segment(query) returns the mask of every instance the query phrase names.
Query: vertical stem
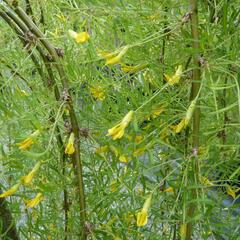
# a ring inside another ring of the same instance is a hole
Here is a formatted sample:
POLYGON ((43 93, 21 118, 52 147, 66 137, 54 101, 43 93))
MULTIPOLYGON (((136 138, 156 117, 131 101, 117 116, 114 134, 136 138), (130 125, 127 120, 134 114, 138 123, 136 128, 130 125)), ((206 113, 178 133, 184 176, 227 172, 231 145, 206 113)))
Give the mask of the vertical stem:
MULTIPOLYGON (((198 0, 189 0, 189 2, 192 14, 191 17, 191 29, 193 42, 192 46, 193 50, 193 62, 194 66, 192 82, 191 96, 191 100, 195 99, 199 92, 200 86, 200 78, 201 76, 199 60, 199 50, 200 52, 199 43, 198 20, 198 0)), ((199 166, 197 154, 198 154, 199 142, 200 115, 200 109, 197 105, 193 115, 193 137, 192 141, 193 153, 193 158, 191 158, 192 162, 192 173, 190 176, 190 184, 197 184, 199 175, 199 166)), ((188 219, 186 231, 186 239, 188 240, 192 239, 193 223, 191 222, 197 208, 197 203, 195 201, 188 205, 187 214, 187 219, 188 219)), ((197 190, 195 189, 190 192, 191 200, 196 200, 197 196, 197 190)))

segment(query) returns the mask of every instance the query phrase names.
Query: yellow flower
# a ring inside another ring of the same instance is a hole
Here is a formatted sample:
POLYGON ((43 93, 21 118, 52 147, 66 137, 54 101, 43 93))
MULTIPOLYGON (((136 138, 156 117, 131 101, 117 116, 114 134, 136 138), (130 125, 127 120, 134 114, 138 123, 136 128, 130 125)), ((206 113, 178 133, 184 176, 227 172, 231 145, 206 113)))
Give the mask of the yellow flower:
POLYGON ((112 136, 113 140, 119 139, 123 137, 125 129, 129 124, 131 121, 133 117, 134 111, 133 112, 132 110, 128 112, 119 124, 118 124, 112 128, 108 130, 108 132, 107 136, 112 136))
POLYGON ((94 87, 92 87, 91 86, 90 91, 94 98, 98 99, 98 100, 102 101, 104 100, 106 96, 105 97, 105 93, 102 87, 98 86, 94 87))
POLYGON ((152 110, 151 114, 153 119, 157 118, 164 110, 165 109, 161 106, 157 106, 152 110))
POLYGON ((124 155, 122 155, 119 157, 119 161, 123 163, 128 163, 129 162, 129 158, 124 155))
POLYGON ((41 133, 39 132, 41 131, 37 130, 30 135, 25 140, 21 142, 16 144, 19 148, 19 149, 24 150, 30 147, 34 142, 34 138, 35 138, 41 133))
POLYGON ((181 239, 185 239, 186 237, 187 228, 187 224, 186 223, 182 223, 184 224, 181 224, 180 229, 180 233, 181 239))
POLYGON ((88 41, 90 37, 88 33, 86 32, 82 32, 78 33, 72 30, 69 30, 68 32, 71 38, 72 37, 76 42, 77 43, 84 43, 88 41))
POLYGON ((175 190, 171 187, 169 187, 164 190, 162 191, 164 192, 173 193, 174 191, 175 190))
POLYGON ((164 74, 164 75, 166 79, 170 86, 171 85, 175 85, 173 84, 178 83, 180 79, 183 72, 182 68, 182 64, 181 66, 180 64, 176 70, 175 74, 172 76, 168 76, 170 75, 164 74))
POLYGON ((74 135, 73 131, 70 135, 67 145, 65 149, 65 154, 71 155, 72 154, 75 152, 74 143, 75 138, 74 135))
POLYGON ((205 185, 206 186, 213 186, 214 184, 208 179, 206 177, 200 176, 199 179, 201 184, 205 185))
POLYGON ((144 64, 139 64, 134 66, 130 66, 125 64, 121 64, 121 68, 123 72, 128 73, 134 73, 142 70, 148 65, 144 64))
POLYGON ((0 198, 4 198, 12 195, 17 191, 21 184, 22 183, 18 183, 13 186, 8 190, 1 194, 0 193, 0 198))
POLYGON ((180 123, 175 126, 171 126, 171 127, 175 133, 178 133, 187 126, 192 117, 193 114, 196 106, 197 98, 193 100, 192 100, 190 105, 187 111, 185 116, 180 122, 180 123))
POLYGON ((113 53, 109 53, 107 54, 105 53, 104 55, 102 54, 106 60, 106 65, 114 65, 120 63, 121 59, 123 56, 127 51, 129 47, 130 46, 124 46, 122 49, 117 55, 113 53))
POLYGON ((236 194, 239 190, 240 189, 235 190, 230 187, 232 186, 227 185, 226 187, 226 191, 228 195, 229 195, 234 199, 236 199, 236 194))
POLYGON ((139 135, 138 134, 135 138, 135 142, 138 144, 143 140, 143 136, 139 135))
POLYGON ((39 204, 39 202, 43 199, 43 195, 42 193, 38 193, 35 198, 28 200, 25 201, 25 203, 28 208, 32 208, 39 204))
POLYGON ((140 227, 145 226, 147 224, 148 218, 148 211, 150 207, 152 198, 152 194, 150 194, 148 198, 146 200, 141 211, 137 213, 137 226, 140 227))
POLYGON ((39 161, 34 167, 27 175, 22 177, 21 180, 24 185, 26 185, 30 184, 34 176, 35 176, 41 165, 41 161, 39 161))
POLYGON ((185 118, 184 118, 176 125, 170 127, 172 128, 174 133, 178 133, 182 131, 181 130, 187 126, 187 124, 185 120, 185 118))

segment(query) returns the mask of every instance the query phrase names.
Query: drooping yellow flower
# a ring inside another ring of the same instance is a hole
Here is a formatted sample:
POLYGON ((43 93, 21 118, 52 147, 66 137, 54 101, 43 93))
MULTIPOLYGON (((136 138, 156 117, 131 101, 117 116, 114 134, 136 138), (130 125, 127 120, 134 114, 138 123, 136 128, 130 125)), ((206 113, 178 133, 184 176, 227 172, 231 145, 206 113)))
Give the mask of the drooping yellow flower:
POLYGON ((84 43, 88 41, 90 37, 90 35, 86 32, 82 32, 78 33, 72 30, 69 30, 68 32, 71 38, 72 37, 76 42, 77 43, 84 43))
POLYGON ((180 122, 180 123, 174 126, 171 126, 171 127, 175 133, 178 133, 187 126, 191 119, 193 114, 196 107, 197 98, 193 100, 192 100, 190 105, 187 111, 185 116, 180 122))
POLYGON ((129 162, 129 158, 124 155, 122 155, 119 157, 119 161, 123 163, 128 163, 129 162))
POLYGON ((132 111, 132 110, 128 112, 119 124, 118 124, 112 128, 108 130, 108 132, 107 136, 111 136, 113 139, 114 140, 122 138, 124 134, 125 129, 129 124, 131 121, 133 117, 134 111, 132 111))
POLYGON ((152 194, 150 194, 148 198, 146 200, 141 211, 137 213, 137 226, 140 227, 145 226, 147 224, 148 220, 148 211, 150 207, 152 198, 152 194))
POLYGON ((129 46, 124 46, 121 50, 117 55, 114 53, 106 53, 104 54, 100 53, 100 55, 106 59, 106 65, 113 65, 118 64, 120 63, 123 56, 127 51, 129 48, 129 46))
POLYGON ((172 193, 174 192, 174 189, 171 187, 169 187, 164 190, 163 191, 163 192, 172 193))
POLYGON ((1 194, 0 193, 0 198, 4 198, 12 195, 17 191, 21 184, 22 183, 18 183, 16 184, 10 188, 10 189, 6 191, 1 194))
POLYGON ((33 178, 37 173, 41 165, 41 161, 39 161, 27 175, 22 177, 21 180, 24 185, 27 185, 31 183, 33 178))
POLYGON ((28 148, 34 143, 34 139, 40 134, 40 130, 37 130, 34 132, 26 138, 26 139, 21 142, 16 144, 20 150, 24 150, 28 148))
POLYGON ((28 208, 32 208, 39 204, 39 202, 43 199, 43 195, 42 193, 38 193, 35 198, 28 200, 25 201, 25 203, 28 208))
POLYGON ((75 152, 74 143, 75 138, 74 135, 73 131, 70 135, 67 145, 65 149, 65 154, 71 155, 72 154, 75 152))
POLYGON ((172 128, 174 133, 178 133, 182 131, 181 130, 185 128, 187 125, 186 120, 185 122, 185 118, 184 118, 176 125, 170 127, 172 128))
POLYGON ((214 185, 208 178, 201 176, 199 178, 201 184, 205 185, 206 186, 213 186, 214 185))
POLYGON ((227 185, 226 187, 226 191, 228 195, 229 195, 234 199, 236 199, 236 194, 239 190, 240 189, 235 190, 232 188, 230 187, 232 186, 227 185))
POLYGON ((145 69, 147 65, 145 64, 140 64, 133 66, 128 65, 124 64, 121 64, 121 68, 123 72, 128 73, 135 73, 144 69, 144 67, 145 69))
POLYGON ((179 65, 177 69, 176 70, 175 74, 172 76, 170 76, 166 74, 164 74, 165 78, 169 84, 170 85, 175 85, 173 84, 178 83, 181 77, 183 72, 182 65, 179 65))
POLYGON ((103 88, 99 86, 94 86, 96 87, 92 87, 91 86, 90 91, 94 98, 96 98, 98 100, 102 101, 104 100, 106 96, 105 97, 105 92, 103 88))

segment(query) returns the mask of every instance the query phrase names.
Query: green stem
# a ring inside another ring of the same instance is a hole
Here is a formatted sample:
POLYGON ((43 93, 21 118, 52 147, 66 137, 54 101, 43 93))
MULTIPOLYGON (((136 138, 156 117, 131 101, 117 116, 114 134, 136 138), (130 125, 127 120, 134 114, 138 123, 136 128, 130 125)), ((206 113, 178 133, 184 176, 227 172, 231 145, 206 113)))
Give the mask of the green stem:
MULTIPOLYGON (((192 45, 193 49, 193 63, 194 65, 192 83, 191 96, 191 100, 195 99, 198 96, 201 83, 200 84, 201 72, 200 73, 199 54, 200 50, 199 43, 198 20, 198 0, 189 0, 189 2, 192 14, 191 17, 191 28, 193 43, 192 45)), ((200 109, 197 105, 193 115, 193 130, 192 135, 193 158, 191 158, 192 162, 192 170, 190 178, 190 184, 197 184, 199 176, 199 164, 197 154, 198 156, 199 140, 200 116, 200 109)), ((196 201, 193 203, 189 204, 187 211, 187 218, 188 220, 186 232, 186 239, 188 240, 192 239, 193 225, 192 219, 198 206, 197 205, 196 201)), ((197 190, 190 191, 191 200, 196 200, 197 196, 197 190)))

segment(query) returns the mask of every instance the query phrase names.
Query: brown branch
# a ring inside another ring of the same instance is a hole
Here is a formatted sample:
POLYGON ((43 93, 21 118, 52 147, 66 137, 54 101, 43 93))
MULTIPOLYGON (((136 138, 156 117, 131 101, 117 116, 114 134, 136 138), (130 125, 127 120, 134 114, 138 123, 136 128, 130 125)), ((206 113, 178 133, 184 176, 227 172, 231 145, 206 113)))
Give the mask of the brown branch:
POLYGON ((52 57, 53 63, 57 70, 61 80, 63 87, 68 99, 67 103, 69 108, 70 118, 72 129, 76 139, 75 144, 75 151, 72 158, 76 169, 76 176, 78 185, 79 195, 79 199, 81 222, 82 229, 81 230, 81 238, 84 240, 87 238, 87 235, 85 227, 86 219, 86 213, 84 187, 82 169, 82 163, 80 155, 80 136, 78 123, 76 115, 73 107, 69 90, 68 85, 68 80, 66 76, 63 68, 59 61, 59 58, 54 47, 50 43, 45 37, 44 35, 32 21, 29 17, 20 7, 16 6, 15 11, 19 17, 29 29, 39 40, 44 46, 52 57))

